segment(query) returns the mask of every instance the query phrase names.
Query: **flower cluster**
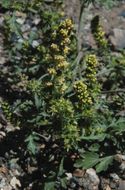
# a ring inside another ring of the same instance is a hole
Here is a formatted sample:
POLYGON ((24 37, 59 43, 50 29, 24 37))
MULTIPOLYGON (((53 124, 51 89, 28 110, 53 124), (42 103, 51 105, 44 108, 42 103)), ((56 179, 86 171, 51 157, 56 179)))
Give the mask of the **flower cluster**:
POLYGON ((96 56, 97 55, 92 54, 88 55, 87 55, 85 59, 87 69, 86 67, 86 75, 85 73, 86 77, 87 81, 88 80, 87 82, 90 84, 92 84, 96 82, 97 81, 96 76, 96 69, 98 62, 96 56))
POLYGON ((64 141, 64 145, 67 150, 68 150, 72 147, 76 145, 76 144, 79 140, 79 131, 77 125, 77 121, 75 120, 74 113, 74 108, 72 102, 70 100, 62 98, 61 98, 57 100, 54 100, 50 103, 52 104, 51 108, 50 112, 51 110, 52 115, 58 117, 58 119, 60 118, 62 127, 61 125, 62 131, 63 131, 61 136, 64 141))
POLYGON ((20 80, 17 84, 16 89, 17 87, 21 90, 19 91, 26 91, 27 90, 28 82, 28 76, 24 74, 21 73, 19 76, 19 80, 20 80))
POLYGON ((105 37, 105 33, 100 25, 98 25, 97 28, 96 28, 94 33, 93 34, 98 46, 103 48, 107 48, 108 44, 108 43, 105 37))
POLYGON ((37 93, 37 95, 40 95, 41 94, 41 90, 42 86, 40 81, 36 80, 30 80, 28 83, 28 88, 33 94, 37 93))
POLYGON ((47 54, 46 60, 50 63, 48 67, 47 71, 49 75, 48 80, 46 84, 48 87, 53 86, 53 89, 54 93, 55 93, 62 96, 65 92, 67 89, 66 79, 68 70, 69 68, 69 64, 67 60, 67 54, 68 54, 70 49, 69 46, 70 40, 70 36, 71 30, 73 26, 72 21, 69 19, 65 19, 67 20, 62 21, 58 27, 56 28, 52 34, 52 42, 50 46, 50 51, 48 56, 47 54), (50 82, 53 84, 52 86, 50 83, 50 82))
POLYGON ((63 76, 59 77, 57 77, 55 81, 56 85, 55 86, 55 92, 56 92, 62 95, 64 94, 68 87, 65 80, 63 76))
POLYGON ((63 119, 67 118, 67 121, 64 122, 68 123, 70 121, 68 121, 71 117, 72 119, 74 115, 74 111, 72 103, 70 101, 63 98, 61 98, 57 100, 54 100, 50 103, 52 104, 51 108, 51 112, 52 114, 57 116, 58 117, 65 118, 63 119))
POLYGON ((56 75, 57 73, 55 69, 56 68, 48 68, 48 73, 51 75, 56 75))
POLYGON ((75 86, 73 86, 78 98, 82 104, 87 105, 91 105, 92 104, 92 100, 91 96, 90 96, 88 91, 87 86, 83 81, 79 80, 75 82, 74 85, 75 86))
POLYGON ((50 47, 51 47, 52 51, 59 52, 59 48, 57 44, 53 43, 52 43, 50 47))
POLYGON ((79 131, 77 125, 73 124, 67 124, 69 125, 65 125, 64 128, 62 135, 62 137, 64 140, 64 146, 66 147, 67 151, 72 147, 75 147, 76 143, 80 140, 79 135, 79 131))
POLYGON ((70 19, 66 19, 66 20, 61 22, 59 26, 58 30, 57 30, 52 33, 52 37, 54 41, 51 45, 52 50, 57 52, 61 52, 61 55, 62 53, 65 57, 69 52, 70 48, 68 46, 70 42, 70 39, 69 38, 71 30, 73 26, 72 21, 70 19))

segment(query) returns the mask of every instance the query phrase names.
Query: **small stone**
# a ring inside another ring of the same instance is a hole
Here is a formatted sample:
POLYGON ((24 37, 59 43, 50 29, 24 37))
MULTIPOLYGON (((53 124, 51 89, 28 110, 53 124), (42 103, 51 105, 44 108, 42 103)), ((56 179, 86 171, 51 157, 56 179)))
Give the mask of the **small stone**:
POLYGON ((118 190, 125 190, 125 180, 120 180, 119 185, 119 186, 118 190))
POLYGON ((37 25, 40 23, 41 19, 39 18, 35 18, 33 22, 36 26, 37 25))
POLYGON ((23 31, 21 32, 26 32, 30 30, 30 25, 28 24, 24 24, 21 29, 23 31))
POLYGON ((66 176, 68 177, 66 177, 68 181, 72 179, 72 173, 66 173, 66 176))
POLYGON ((35 48, 39 46, 39 42, 35 40, 33 40, 32 45, 33 48, 35 48))
POLYGON ((109 185, 107 185, 106 190, 111 190, 111 189, 109 185))
POLYGON ((13 177, 10 182, 10 185, 15 189, 17 189, 17 185, 19 187, 21 187, 21 184, 19 180, 15 177, 13 177))
POLYGON ((120 166, 120 169, 123 171, 121 172, 125 171, 125 161, 123 161, 120 166))
POLYGON ((26 14, 22 12, 16 11, 15 14, 16 17, 19 17, 26 18, 26 14))
POLYGON ((125 18, 125 10, 122 11, 122 12, 117 15, 125 18))
POLYGON ((97 175, 95 170, 92 168, 86 170, 86 174, 87 174, 91 182, 93 182, 93 185, 98 185, 100 181, 97 175))
POLYGON ((73 176, 78 177, 83 177, 85 173, 85 170, 76 169, 73 173, 73 176))
POLYGON ((110 177, 114 179, 113 180, 117 181, 118 180, 120 179, 118 175, 116 173, 112 173, 111 172, 110 177))
POLYGON ((23 23, 24 25, 25 19, 23 18, 17 18, 16 21, 17 23, 22 25, 23 23))
POLYGON ((5 186, 7 182, 6 183, 6 178, 3 178, 3 176, 1 181, 0 179, 0 189, 4 187, 5 186))

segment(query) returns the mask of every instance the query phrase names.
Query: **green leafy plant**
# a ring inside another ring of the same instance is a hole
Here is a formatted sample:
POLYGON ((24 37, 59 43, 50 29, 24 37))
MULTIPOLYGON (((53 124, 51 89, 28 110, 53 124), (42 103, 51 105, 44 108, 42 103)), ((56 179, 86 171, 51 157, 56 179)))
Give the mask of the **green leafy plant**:
MULTIPOLYGON (((72 170, 74 163, 74 167, 88 169, 86 168, 94 167, 98 173, 108 170, 114 163, 114 157, 117 151, 124 152, 125 145, 124 138, 125 131, 124 108, 125 97, 124 94, 125 68, 124 61, 124 52, 120 52, 120 57, 113 56, 109 45, 99 21, 99 16, 94 17, 91 24, 92 33, 97 45, 97 49, 86 50, 80 49, 79 53, 77 49, 77 39, 72 20, 64 17, 58 12, 62 11, 61 1, 40 1, 36 0, 26 1, 12 1, 3 1, 1 3, 5 10, 9 10, 5 17, 4 31, 5 39, 4 44, 10 60, 4 65, 6 69, 1 70, 0 79, 6 84, 2 87, 3 93, 3 97, 5 101, 2 105, 3 112, 8 120, 15 126, 19 123, 19 131, 23 131, 24 137, 19 146, 21 150, 25 153, 24 164, 25 167, 25 160, 30 160, 30 164, 35 166, 38 172, 42 172, 39 186, 46 190, 61 189, 67 189, 67 180, 65 174, 68 168, 65 164, 66 159, 69 159, 72 165, 72 170), (72 154, 76 157, 71 159, 72 154), (109 152, 109 147, 113 148, 109 152), (31 26, 28 24, 30 19, 31 26)), ((81 1, 81 3, 93 3, 97 1, 81 1)))

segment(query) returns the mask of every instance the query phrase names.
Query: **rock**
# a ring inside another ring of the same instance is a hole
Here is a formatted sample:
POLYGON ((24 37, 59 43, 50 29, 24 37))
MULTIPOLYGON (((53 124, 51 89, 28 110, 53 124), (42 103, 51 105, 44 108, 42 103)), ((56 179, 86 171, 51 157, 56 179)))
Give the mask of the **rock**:
POLYGON ((120 180, 119 185, 119 186, 118 190, 125 190, 125 180, 120 180))
POLYGON ((33 48, 35 48, 39 46, 40 45, 38 41, 37 40, 33 40, 32 45, 33 48))
POLYGON ((38 25, 40 23, 41 19, 40 18, 36 18, 33 20, 33 24, 38 25))
POLYGON ((15 177, 13 177, 10 182, 10 185, 15 189, 17 189, 17 185, 19 187, 21 187, 21 184, 19 180, 15 177))
POLYGON ((77 178, 82 177, 83 177, 85 173, 85 171, 80 169, 76 169, 73 173, 74 178, 75 177, 79 177, 77 178))
POLYGON ((3 186, 5 187, 0 190, 12 190, 12 187, 9 185, 5 185, 7 186, 3 186))
POLYGON ((117 162, 122 163, 122 155, 118 153, 114 156, 114 158, 117 162))
MULTIPOLYGON (((74 181, 78 187, 81 187, 85 190, 99 190, 99 186, 98 188, 100 181, 94 169, 90 168, 91 169, 87 169, 85 174, 82 173, 82 175, 78 175, 77 177, 74 177, 74 181)), ((81 172, 82 171, 78 172, 81 173, 81 172)))
POLYGON ((15 13, 16 18, 17 17, 27 18, 26 17, 26 13, 21 12, 17 11, 15 13))
POLYGON ((95 170, 91 168, 89 169, 87 169, 86 174, 90 181, 93 185, 94 186, 98 186, 100 181, 97 175, 95 170))
POLYGON ((105 190, 111 190, 110 186, 108 184, 105 190))
POLYGON ((22 25, 23 23, 24 25, 25 19, 26 18, 18 18, 17 17, 16 22, 22 25))
POLYGON ((31 28, 29 24, 24 24, 21 28, 21 29, 22 32, 26 32, 30 30, 30 28, 31 28))
POLYGON ((72 173, 66 173, 66 176, 68 177, 66 177, 68 181, 72 179, 72 173))
POLYGON ((1 180, 1 175, 0 177, 0 189, 4 187, 6 184, 6 178, 3 178, 3 175, 1 180))
POLYGON ((114 28, 110 35, 109 36, 109 40, 112 45, 113 45, 114 49, 116 49, 116 50, 125 48, 125 30, 123 29, 114 28))
POLYGON ((117 15, 122 17, 125 18, 125 10, 123 10, 117 15))
POLYGON ((120 168, 122 171, 123 173, 125 170, 125 161, 123 161, 120 166, 120 168))
POLYGON ((114 181, 118 181, 120 179, 118 175, 115 173, 111 173, 110 176, 114 181))

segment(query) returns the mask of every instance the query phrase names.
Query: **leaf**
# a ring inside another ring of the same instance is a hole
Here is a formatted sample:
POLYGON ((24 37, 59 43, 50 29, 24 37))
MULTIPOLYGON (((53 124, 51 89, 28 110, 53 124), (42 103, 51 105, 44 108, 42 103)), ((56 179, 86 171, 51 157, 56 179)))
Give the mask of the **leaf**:
POLYGON ((40 139, 39 138, 39 137, 33 134, 32 134, 28 136, 25 141, 27 143, 27 147, 30 152, 34 155, 36 154, 37 150, 37 146, 35 141, 40 139))
POLYGON ((93 141, 94 139, 94 141, 97 140, 101 142, 102 141, 106 138, 107 134, 106 133, 102 133, 102 134, 97 135, 83 136, 80 138, 83 140, 93 141))
POLYGON ((92 144, 89 148, 89 151, 95 152, 99 150, 100 146, 98 143, 96 143, 92 144))
POLYGON ((64 173, 63 162, 64 164, 64 157, 63 159, 62 157, 61 162, 59 167, 58 176, 62 176, 64 173))
POLYGON ((83 168, 86 169, 90 168, 94 166, 98 163, 99 159, 99 155, 96 153, 92 152, 88 152, 85 154, 85 158, 83 162, 83 168))
POLYGON ((53 182, 46 182, 44 188, 44 190, 55 190, 55 182, 51 181, 53 182))
POLYGON ((67 189, 67 180, 65 176, 63 179, 62 177, 60 181, 61 183, 61 187, 64 187, 62 188, 67 189))
POLYGON ((36 92, 35 95, 36 96, 34 96, 36 108, 39 109, 41 106, 41 101, 36 92))
POLYGON ((100 159, 100 163, 96 165, 96 169, 97 173, 98 173, 102 171, 106 171, 108 168, 108 166, 112 164, 113 160, 114 157, 112 156, 108 156, 100 159))
POLYGON ((74 165, 74 167, 79 168, 81 168, 83 165, 83 159, 78 159, 74 165))
POLYGON ((10 4, 10 1, 8 0, 2 0, 2 3, 1 1, 0 5, 1 3, 4 8, 9 8, 10 4))
POLYGON ((122 134, 125 130, 125 119, 124 118, 120 118, 117 120, 115 120, 110 124, 109 129, 111 129, 112 132, 115 132, 116 135, 122 134))
POLYGON ((90 168, 96 165, 99 161, 99 155, 97 153, 91 152, 86 152, 84 155, 84 159, 82 159, 84 160, 80 159, 73 165, 76 167, 84 167, 82 168, 86 169, 90 168))

